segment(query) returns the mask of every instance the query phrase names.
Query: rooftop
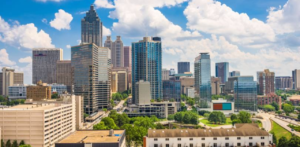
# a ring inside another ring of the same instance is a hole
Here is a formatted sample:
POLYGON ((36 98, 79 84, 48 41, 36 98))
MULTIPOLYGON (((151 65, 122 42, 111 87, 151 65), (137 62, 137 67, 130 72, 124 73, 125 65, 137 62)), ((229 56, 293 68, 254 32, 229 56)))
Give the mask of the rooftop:
POLYGON ((300 100, 300 95, 293 95, 289 97, 289 100, 300 100))
POLYGON ((267 131, 263 130, 260 129, 257 124, 236 124, 236 128, 224 129, 176 129, 155 130, 148 130, 148 137, 210 137, 239 136, 269 136, 269 134, 267 131))
POLYGON ((22 104, 14 106, 1 109, 0 110, 0 111, 5 110, 23 110, 21 111, 28 110, 46 110, 61 106, 65 105, 67 104, 59 103, 51 103, 50 101, 48 102, 42 103, 36 104, 38 103, 28 104, 22 104))
POLYGON ((113 136, 109 136, 109 131, 111 130, 93 130, 89 131, 77 131, 60 141, 59 143, 110 143, 119 142, 119 140, 123 135, 125 130, 114 130, 113 136))

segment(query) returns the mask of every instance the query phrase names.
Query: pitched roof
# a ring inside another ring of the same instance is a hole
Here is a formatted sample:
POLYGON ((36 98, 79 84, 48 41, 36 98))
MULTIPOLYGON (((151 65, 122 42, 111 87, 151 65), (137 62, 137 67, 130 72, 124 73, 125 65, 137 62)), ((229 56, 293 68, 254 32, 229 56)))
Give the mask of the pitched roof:
POLYGON ((236 124, 236 128, 224 129, 176 129, 155 130, 148 130, 148 137, 174 137, 209 137, 234 136, 269 136, 268 132, 259 128, 258 125, 254 124, 236 124))

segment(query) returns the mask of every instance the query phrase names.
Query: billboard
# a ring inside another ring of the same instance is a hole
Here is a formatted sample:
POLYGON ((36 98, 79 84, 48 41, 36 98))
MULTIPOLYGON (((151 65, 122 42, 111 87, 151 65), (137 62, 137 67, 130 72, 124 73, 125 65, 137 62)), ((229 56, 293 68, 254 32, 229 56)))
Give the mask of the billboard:
POLYGON ((214 103, 213 106, 213 110, 232 110, 232 106, 231 103, 214 103))

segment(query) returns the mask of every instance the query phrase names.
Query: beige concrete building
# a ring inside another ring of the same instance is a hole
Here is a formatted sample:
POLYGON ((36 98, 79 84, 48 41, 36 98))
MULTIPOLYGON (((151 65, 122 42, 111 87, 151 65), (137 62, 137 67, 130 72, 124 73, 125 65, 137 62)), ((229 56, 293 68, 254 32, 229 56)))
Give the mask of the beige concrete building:
POLYGON ((300 69, 296 69, 292 71, 292 75, 293 85, 293 89, 298 90, 300 89, 300 69))
POLYGON ((167 69, 162 69, 162 80, 170 80, 169 72, 171 72, 167 69))
POLYGON ((128 72, 129 72, 128 68, 113 68, 111 74, 111 87, 112 93, 119 92, 123 92, 127 90, 128 90, 129 87, 128 82, 128 72))
POLYGON ((221 92, 220 83, 220 79, 217 77, 211 77, 211 94, 214 95, 219 95, 221 92))
POLYGON ((71 60, 59 60, 61 61, 57 61, 56 71, 57 81, 58 84, 63 84, 67 86, 67 89, 68 93, 72 93, 72 77, 73 77, 72 73, 71 60))
POLYGON ((124 67, 124 52, 123 43, 121 39, 121 36, 117 36, 115 41, 114 42, 111 40, 111 36, 107 36, 107 38, 104 44, 104 47, 108 47, 111 51, 111 60, 114 68, 115 67, 124 67))
POLYGON ((195 81, 193 77, 182 77, 180 78, 181 86, 181 94, 187 94, 187 93, 186 89, 190 87, 191 88, 195 87, 194 86, 195 81))
POLYGON ((44 99, 48 100, 51 99, 51 86, 47 86, 47 83, 42 83, 42 81, 40 81, 36 84, 38 85, 27 86, 26 92, 27 94, 27 99, 32 99, 33 101, 46 100, 44 99))
POLYGON ((0 78, 0 83, 1 87, 0 85, 1 90, 0 91, 0 95, 3 95, 8 96, 9 92, 8 89, 9 91, 9 86, 13 86, 15 84, 23 84, 24 82, 24 74, 21 72, 15 72, 15 70, 11 68, 5 67, 2 68, 2 73, 0 73, 1 79, 0 78))
POLYGON ((53 147, 55 143, 74 132, 77 125, 81 120, 75 117, 81 114, 76 114, 76 107, 76 103, 81 103, 80 98, 74 98, 77 97, 73 95, 59 101, 43 101, 28 103, 23 105, 19 105, 12 107, 0 109, 0 123, 2 138, 5 143, 8 139, 19 141, 24 140, 26 144, 29 144, 33 147, 53 147))

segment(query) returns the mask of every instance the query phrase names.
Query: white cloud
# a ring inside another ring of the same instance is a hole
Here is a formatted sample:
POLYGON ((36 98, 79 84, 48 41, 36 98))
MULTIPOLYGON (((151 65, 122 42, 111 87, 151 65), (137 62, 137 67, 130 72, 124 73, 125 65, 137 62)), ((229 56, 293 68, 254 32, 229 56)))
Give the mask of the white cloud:
POLYGON ((287 33, 292 33, 296 31, 300 31, 300 7, 300 1, 298 0, 288 0, 284 6, 282 7, 277 8, 277 9, 273 7, 270 8, 268 17, 267 22, 267 23, 273 27, 276 32, 276 33, 280 34, 287 33))
POLYGON ((107 0, 95 0, 94 4, 96 7, 97 8, 114 8, 114 5, 112 4, 113 3, 107 0))
POLYGON ((43 23, 47 24, 48 22, 46 18, 43 18, 42 21, 43 23))
POLYGON ((78 44, 81 44, 81 40, 79 38, 77 41, 78 44))
POLYGON ((29 57, 21 58, 20 57, 19 62, 22 63, 32 63, 32 60, 31 56, 27 56, 29 57))
POLYGON ((84 14, 85 14, 89 11, 84 11, 76 13, 81 15, 84 14))
POLYGON ((27 24, 25 25, 21 25, 17 24, 13 25, 8 24, 5 20, 0 17, 0 40, 1 42, 17 46, 18 47, 29 48, 29 49, 33 48, 44 47, 54 47, 54 45, 50 42, 52 42, 50 36, 42 30, 38 31, 38 28, 32 23, 27 24))
POLYGON ((259 20, 255 18, 250 19, 248 15, 244 13, 239 13, 234 11, 229 7, 215 0, 191 0, 188 5, 184 11, 184 13, 188 21, 187 23, 187 27, 192 30, 201 31, 210 34, 214 34, 221 35, 225 37, 232 42, 244 45, 252 45, 263 44, 275 41, 275 34, 273 30, 270 26, 259 20))
POLYGON ((66 48, 70 49, 71 47, 71 45, 66 45, 66 48))
POLYGON ((37 0, 35 1, 42 2, 46 2, 50 1, 55 2, 60 2, 64 0, 37 0))
POLYGON ((111 33, 110 29, 105 27, 104 25, 103 27, 103 36, 110 36, 111 34, 111 33))
POLYGON ((60 30, 64 29, 69 30, 71 29, 70 24, 73 19, 72 15, 68 13, 61 9, 59 9, 58 13, 55 13, 55 19, 51 21, 50 22, 50 26, 58 30, 60 30))
POLYGON ((0 66, 2 67, 7 66, 11 66, 15 65, 15 62, 14 62, 9 59, 9 55, 6 50, 7 49, 1 49, 0 52, 0 60, 1 58, 0 62, 0 66))

